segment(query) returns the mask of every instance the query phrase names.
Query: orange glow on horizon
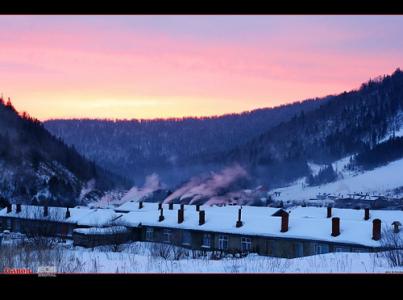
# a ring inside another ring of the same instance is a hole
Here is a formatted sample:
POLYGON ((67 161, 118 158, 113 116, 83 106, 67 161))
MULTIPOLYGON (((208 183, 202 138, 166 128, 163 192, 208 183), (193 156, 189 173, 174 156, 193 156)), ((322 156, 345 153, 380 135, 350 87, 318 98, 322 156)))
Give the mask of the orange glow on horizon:
POLYGON ((358 16, 173 16, 0 16, 0 92, 10 98, 18 111, 25 111, 39 120, 55 118, 83 118, 140 119, 212 116, 247 111, 259 108, 271 107, 315 97, 321 97, 355 89, 370 78, 391 73, 398 67, 403 67, 403 17, 358 16))

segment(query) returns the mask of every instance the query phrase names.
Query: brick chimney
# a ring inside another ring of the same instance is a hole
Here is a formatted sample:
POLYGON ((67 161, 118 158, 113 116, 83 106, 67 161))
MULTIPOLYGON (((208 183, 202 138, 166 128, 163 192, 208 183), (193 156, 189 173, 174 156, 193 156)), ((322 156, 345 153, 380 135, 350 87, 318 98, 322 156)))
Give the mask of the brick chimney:
POLYGON ((332 220, 332 234, 330 234, 334 237, 338 236, 339 234, 340 236, 340 218, 336 217, 333 217, 332 220))
POLYGON ((21 204, 16 204, 16 213, 20 213, 21 211, 21 204))
POLYGON ((65 214, 65 219, 71 218, 70 217, 71 215, 68 206, 65 214))
POLYGON ((139 201, 139 205, 138 208, 141 209, 143 208, 143 201, 139 201))
POLYGON ((332 208, 333 207, 329 206, 327 208, 327 218, 331 218, 332 216, 332 208))
POLYGON ((173 210, 173 207, 174 205, 172 201, 170 204, 169 202, 169 210, 173 210))
POLYGON ((365 208, 364 213, 364 220, 369 220, 370 216, 369 212, 369 208, 365 208))
POLYGON ((288 231, 289 215, 286 211, 282 211, 281 218, 281 232, 286 232, 288 231))
POLYGON ((45 217, 49 215, 48 207, 46 204, 44 207, 44 215, 45 217))
POLYGON ((164 219, 163 213, 163 209, 161 207, 160 211, 159 222, 163 221, 164 219))
POLYGON ((373 222, 373 235, 372 239, 377 241, 380 240, 381 236, 381 220, 379 219, 374 219, 373 222))
POLYGON ((205 211, 201 210, 199 212, 199 225, 201 225, 205 224, 205 211))
POLYGON ((183 223, 184 219, 184 208, 183 210, 182 208, 178 210, 178 224, 179 224, 183 223))
POLYGON ((158 210, 161 210, 162 208, 162 203, 160 203, 162 202, 158 203, 158 210))
POLYGON ((239 209, 238 212, 238 219, 236 223, 236 227, 238 228, 242 226, 243 224, 243 222, 241 220, 241 211, 243 210, 239 209))
POLYGON ((196 204, 196 211, 200 211, 200 204, 196 204))
POLYGON ((8 204, 7 207, 7 213, 11 213, 12 211, 12 204, 8 204))

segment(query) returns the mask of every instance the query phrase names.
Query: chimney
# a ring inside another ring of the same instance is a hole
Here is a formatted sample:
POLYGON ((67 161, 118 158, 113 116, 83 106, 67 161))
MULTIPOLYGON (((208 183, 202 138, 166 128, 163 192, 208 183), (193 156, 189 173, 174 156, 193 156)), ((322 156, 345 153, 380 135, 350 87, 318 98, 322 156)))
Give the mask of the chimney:
POLYGON ((200 211, 200 204, 196 204, 196 211, 200 211))
POLYGON ((11 213, 12 211, 12 204, 8 204, 7 207, 7 213, 11 213))
POLYGON ((45 205, 44 208, 44 215, 45 217, 48 216, 49 212, 48 211, 48 206, 45 205))
POLYGON ((288 231, 289 215, 286 211, 283 211, 281 217, 281 232, 286 232, 288 231))
POLYGON ((332 216, 332 208, 333 207, 329 206, 327 208, 327 218, 331 218, 332 216))
POLYGON ((199 225, 201 225, 205 224, 205 211, 201 210, 199 212, 199 225))
POLYGON ((179 209, 178 212, 178 224, 181 224, 184 220, 184 211, 183 209, 179 209))
POLYGON ((143 201, 139 201, 139 207, 137 208, 142 209, 143 207, 143 201))
POLYGON ((180 204, 180 209, 183 210, 184 210, 184 204, 180 204))
POLYGON ((380 240, 381 236, 381 220, 379 219, 374 219, 373 222, 373 235, 372 239, 376 241, 380 240))
POLYGON ((16 204, 16 213, 20 213, 21 211, 21 204, 16 204))
POLYGON ((334 237, 338 236, 339 234, 340 236, 340 218, 336 217, 332 218, 332 234, 330 234, 334 237))
POLYGON ((364 219, 365 220, 369 220, 370 217, 369 212, 369 208, 365 208, 364 219))
POLYGON ((238 228, 242 226, 243 224, 243 222, 241 220, 241 209, 239 209, 238 212, 238 221, 236 223, 236 227, 238 228))
POLYGON ((163 209, 161 207, 160 211, 159 222, 163 221, 164 219, 163 213, 163 209))
POLYGON ((399 226, 401 226, 401 223, 397 221, 395 221, 391 224, 394 226, 394 233, 399 233, 400 229, 399 230, 399 226))
POLYGON ((65 219, 71 218, 70 217, 71 215, 68 206, 65 214, 65 219))
POLYGON ((158 203, 158 210, 161 210, 162 208, 162 203, 160 203, 162 202, 158 203))
POLYGON ((174 205, 172 201, 170 204, 169 202, 169 210, 173 210, 173 205, 174 205))

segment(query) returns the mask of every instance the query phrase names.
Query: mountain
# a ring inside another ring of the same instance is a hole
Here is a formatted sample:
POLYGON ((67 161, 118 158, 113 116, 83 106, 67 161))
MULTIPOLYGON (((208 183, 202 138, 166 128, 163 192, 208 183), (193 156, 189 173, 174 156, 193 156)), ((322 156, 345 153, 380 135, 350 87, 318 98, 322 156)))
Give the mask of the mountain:
POLYGON ((259 136, 228 152, 222 153, 218 156, 205 159, 206 164, 214 161, 237 162, 249 167, 255 178, 260 178, 261 182, 272 187, 286 184, 291 181, 304 176, 308 176, 311 172, 308 163, 328 164, 349 155, 356 155, 357 164, 372 164, 378 166, 402 156, 401 140, 382 146, 377 146, 389 134, 402 126, 403 92, 403 72, 398 69, 392 75, 379 77, 364 84, 358 89, 335 96, 328 102, 320 105, 317 109, 297 114, 290 120, 272 128, 259 136), (384 153, 393 149, 394 154, 388 155, 384 153), (381 151, 384 155, 378 156, 381 151))
POLYGON ((199 203, 256 203, 256 199, 264 199, 265 191, 297 185, 297 190, 308 188, 315 191, 322 186, 328 186, 341 180, 350 173, 361 174, 403 158, 403 142, 399 135, 403 130, 403 72, 399 68, 391 75, 378 77, 362 84, 358 89, 325 98, 305 101, 274 108, 209 118, 192 118, 161 120, 123 120, 119 121, 101 120, 52 120, 45 123, 46 128, 69 144, 74 145, 79 152, 120 174, 138 179, 156 171, 171 190, 164 202, 199 203), (337 169, 338 161, 343 161, 342 169, 337 169))
POLYGON ((60 138, 66 143, 75 147, 82 154, 106 168, 123 176, 133 179, 138 185, 148 175, 155 172, 159 174, 164 182, 173 185, 201 172, 220 168, 220 164, 214 163, 207 166, 204 162, 196 163, 209 156, 214 156, 219 153, 228 151, 275 126, 290 119, 297 113, 308 112, 329 101, 331 97, 319 99, 312 99, 272 108, 260 109, 239 114, 232 114, 214 117, 146 120, 94 120, 84 119, 62 120, 51 120, 44 122, 45 127, 56 136, 60 138))
POLYGON ((95 163, 84 158, 72 147, 67 146, 60 140, 50 134, 39 121, 25 113, 19 114, 13 106, 9 99, 6 104, 3 99, 0 99, 0 196, 3 204, 5 200, 18 203, 36 203, 47 202, 53 205, 75 205, 79 198, 84 196, 83 191, 96 189, 102 191, 121 186, 125 186, 125 181, 119 177, 99 167, 95 163))
POLYGON ((398 69, 390 76, 379 77, 364 84, 358 89, 335 96, 315 109, 308 112, 302 112, 246 142, 232 150, 204 157, 192 163, 211 165, 220 164, 226 167, 206 178, 194 177, 182 185, 166 198, 165 202, 211 204, 226 204, 255 205, 270 204, 275 194, 282 194, 275 197, 276 201, 307 201, 316 197, 321 193, 330 193, 339 197, 346 197, 353 193, 372 193, 402 197, 403 185, 400 170, 403 160, 403 73, 398 69))

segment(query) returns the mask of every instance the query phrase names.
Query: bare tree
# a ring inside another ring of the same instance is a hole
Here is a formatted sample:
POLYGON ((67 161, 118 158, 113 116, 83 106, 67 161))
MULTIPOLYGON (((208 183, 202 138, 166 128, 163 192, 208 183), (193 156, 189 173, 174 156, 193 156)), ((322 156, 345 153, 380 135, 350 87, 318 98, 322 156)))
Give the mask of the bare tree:
POLYGON ((108 238, 110 241, 111 248, 112 252, 120 252, 121 250, 121 246, 127 239, 128 232, 120 227, 114 226, 113 226, 109 228, 110 230, 108 236, 108 238))
POLYGON ((402 236, 400 232, 395 232, 391 230, 383 230, 382 234, 381 243, 382 247, 385 251, 381 253, 384 258, 386 258, 390 266, 394 267, 403 266, 403 240, 402 236))
POLYGON ((150 253, 151 257, 159 257, 164 259, 167 260, 171 258, 172 252, 171 254, 172 249, 172 245, 164 243, 160 243, 156 242, 150 245, 150 253))

